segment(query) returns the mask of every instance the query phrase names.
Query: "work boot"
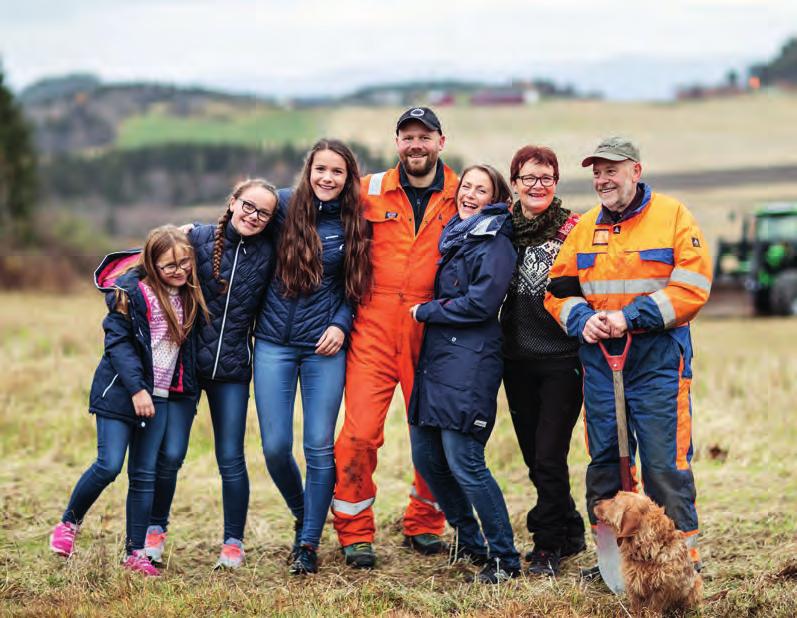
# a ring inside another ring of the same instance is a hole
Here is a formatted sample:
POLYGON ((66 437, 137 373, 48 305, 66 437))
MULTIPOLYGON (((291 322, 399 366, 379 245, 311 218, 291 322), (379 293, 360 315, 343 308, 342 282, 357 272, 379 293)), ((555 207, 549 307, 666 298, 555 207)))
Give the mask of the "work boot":
POLYGON ((428 533, 409 536, 407 534, 404 539, 403 545, 412 549, 424 555, 433 555, 448 551, 448 546, 442 539, 440 535, 428 533))
POLYGON ((365 542, 358 542, 341 548, 345 559, 345 563, 355 568, 373 568, 376 563, 376 556, 371 543, 365 542))
POLYGON ((530 554, 529 561, 528 573, 532 575, 544 575, 553 577, 558 576, 560 564, 560 555, 558 551, 554 551, 535 548, 530 554))

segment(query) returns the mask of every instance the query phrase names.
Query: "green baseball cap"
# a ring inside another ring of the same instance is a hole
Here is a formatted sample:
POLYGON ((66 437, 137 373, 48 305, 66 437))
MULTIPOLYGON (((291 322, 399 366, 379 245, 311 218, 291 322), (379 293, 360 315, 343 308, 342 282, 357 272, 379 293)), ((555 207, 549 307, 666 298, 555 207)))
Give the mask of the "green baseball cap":
POLYGON ((613 161, 617 161, 630 160, 636 162, 640 162, 640 155, 639 150, 633 142, 626 138, 618 136, 614 136, 601 140, 594 153, 582 160, 582 167, 588 167, 592 165, 595 159, 601 159, 613 161))

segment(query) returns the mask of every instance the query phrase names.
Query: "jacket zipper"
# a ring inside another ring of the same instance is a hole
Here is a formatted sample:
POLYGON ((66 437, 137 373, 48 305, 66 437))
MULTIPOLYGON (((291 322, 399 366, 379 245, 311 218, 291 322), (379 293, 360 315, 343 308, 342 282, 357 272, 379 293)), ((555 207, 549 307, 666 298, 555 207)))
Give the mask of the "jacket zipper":
POLYGON ((101 398, 104 398, 109 389, 112 387, 119 375, 120 374, 115 374, 111 381, 102 393, 101 398))
POLYGON ((215 379, 217 370, 226 322, 226 317, 229 304, 231 290, 233 285, 239 251, 244 242, 242 238, 237 245, 228 286, 221 328, 220 330, 218 346, 211 379, 215 379))

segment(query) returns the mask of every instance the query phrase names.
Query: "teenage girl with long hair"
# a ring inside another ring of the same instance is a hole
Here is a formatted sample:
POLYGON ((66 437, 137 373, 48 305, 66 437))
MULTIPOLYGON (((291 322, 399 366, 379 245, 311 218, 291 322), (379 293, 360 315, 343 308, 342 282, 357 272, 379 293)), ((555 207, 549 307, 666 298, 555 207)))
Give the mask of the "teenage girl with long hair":
POLYGON ((95 284, 105 293, 109 312, 103 322, 105 334, 104 353, 95 372, 90 395, 89 411, 96 416, 98 458, 76 484, 61 520, 55 527, 50 538, 50 550, 68 558, 73 552, 76 533, 88 510, 120 472, 127 452, 129 485, 127 497, 126 556, 123 565, 126 569, 152 576, 160 575, 143 552, 146 531, 152 505, 158 451, 170 416, 177 411, 193 409, 197 390, 194 372, 193 341, 189 336, 199 313, 207 315, 207 308, 196 280, 194 251, 184 233, 172 226, 164 226, 151 231, 142 250, 108 255, 95 273, 95 284))
MULTIPOLYGON (((200 388, 206 392, 213 427, 215 454, 222 481, 223 525, 223 542, 217 566, 235 568, 242 566, 244 559, 243 540, 249 500, 249 482, 244 454, 244 439, 250 388, 252 357, 251 335, 255 318, 273 270, 274 245, 267 226, 274 214, 277 204, 277 192, 273 185, 262 179, 246 179, 235 186, 216 225, 190 226, 188 237, 196 252, 198 280, 212 316, 198 325, 196 336, 196 369, 200 388)), ((175 490, 177 475, 185 457, 196 407, 170 415, 159 457, 155 497, 146 544, 147 555, 155 562, 161 562, 164 550, 170 510, 175 490)))
POLYGON ((281 227, 275 279, 268 289, 256 330, 254 377, 257 410, 267 468, 295 518, 295 534, 290 571, 295 575, 317 572, 317 549, 335 484, 334 432, 344 386, 346 340, 352 326, 353 313, 369 291, 371 273, 367 230, 359 195, 360 182, 358 166, 351 150, 339 140, 321 139, 309 152, 296 190, 281 192, 281 208, 286 208, 284 223, 281 227), (303 416, 303 445, 307 467, 305 488, 293 454, 293 409, 298 379, 301 388, 303 416))

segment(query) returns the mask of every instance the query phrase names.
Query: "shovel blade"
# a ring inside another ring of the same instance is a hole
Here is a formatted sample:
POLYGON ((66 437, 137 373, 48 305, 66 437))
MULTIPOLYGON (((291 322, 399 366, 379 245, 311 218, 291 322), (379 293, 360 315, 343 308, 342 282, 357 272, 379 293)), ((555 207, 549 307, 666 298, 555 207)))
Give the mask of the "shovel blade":
POLYGON ((607 586, 614 594, 619 595, 624 592, 624 584, 620 564, 620 555, 616 536, 614 532, 610 527, 600 521, 596 527, 596 535, 595 539, 597 551, 598 564, 602 578, 607 586))

